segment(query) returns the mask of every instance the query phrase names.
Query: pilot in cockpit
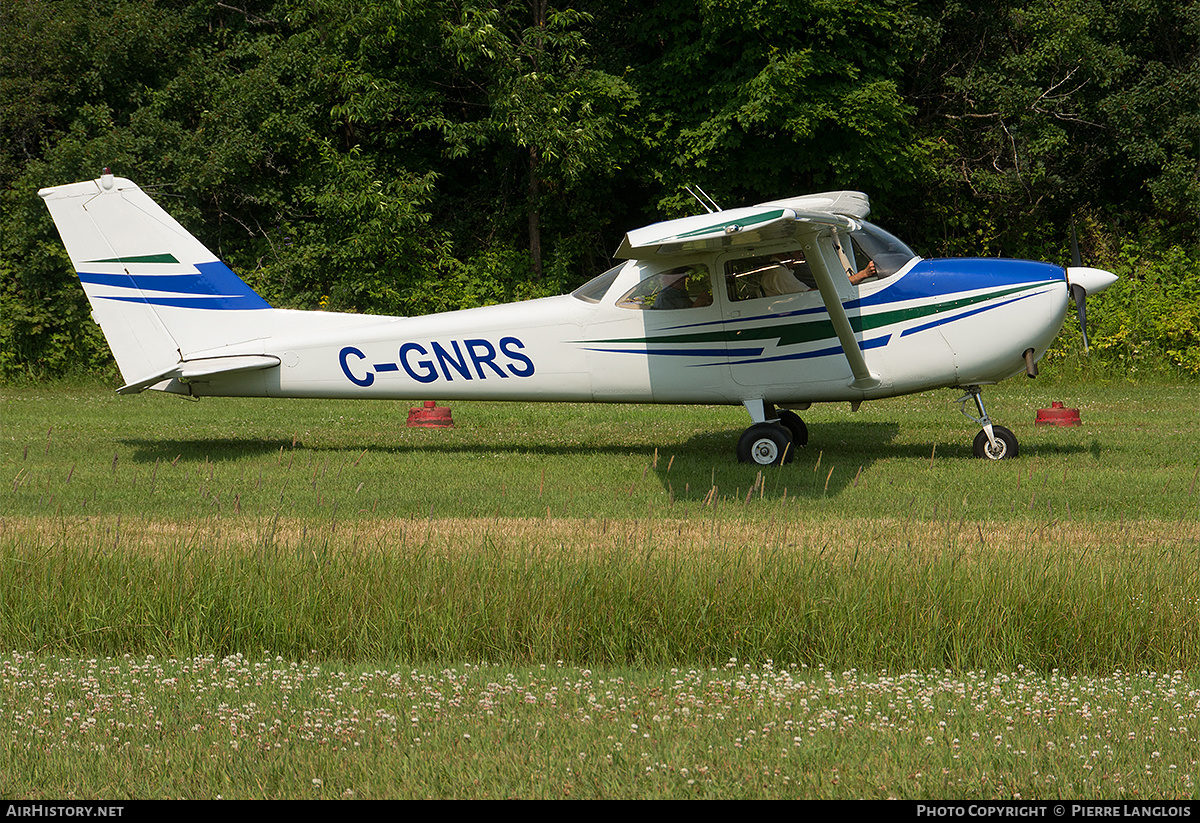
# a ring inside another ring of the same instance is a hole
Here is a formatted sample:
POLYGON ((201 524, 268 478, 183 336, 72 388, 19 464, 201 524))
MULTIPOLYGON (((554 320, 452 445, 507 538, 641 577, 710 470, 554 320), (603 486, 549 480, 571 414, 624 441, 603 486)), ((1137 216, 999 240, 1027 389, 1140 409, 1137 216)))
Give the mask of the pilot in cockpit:
POLYGON ((856 285, 871 277, 875 277, 878 274, 875 262, 871 260, 863 269, 853 274, 849 275, 850 283, 856 285))
POLYGON ((653 309, 676 309, 708 306, 712 304, 712 296, 706 272, 694 270, 693 266, 680 266, 661 275, 663 287, 658 293, 652 305, 653 309), (695 289, 698 293, 693 297, 691 283, 693 279, 697 281, 695 289))

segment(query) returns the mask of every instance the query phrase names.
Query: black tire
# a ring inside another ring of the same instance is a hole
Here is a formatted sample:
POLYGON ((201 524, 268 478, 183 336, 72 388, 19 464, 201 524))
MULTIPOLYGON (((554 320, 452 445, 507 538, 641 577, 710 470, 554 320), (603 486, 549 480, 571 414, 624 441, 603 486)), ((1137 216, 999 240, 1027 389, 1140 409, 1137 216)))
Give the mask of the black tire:
POLYGON ((790 431, 793 447, 797 449, 807 446, 809 439, 807 427, 799 415, 792 411, 784 409, 778 412, 780 424, 790 431))
POLYGON ((1011 431, 1002 426, 993 426, 993 432, 998 448, 993 449, 985 432, 981 430, 974 440, 973 450, 976 457, 994 460, 1009 459, 1017 457, 1018 453, 1018 445, 1017 440, 1011 431))
POLYGON ((760 465, 780 465, 791 462, 793 456, 793 447, 790 432, 778 424, 764 422, 750 426, 743 434, 739 440, 737 452, 739 462, 748 462, 760 465))

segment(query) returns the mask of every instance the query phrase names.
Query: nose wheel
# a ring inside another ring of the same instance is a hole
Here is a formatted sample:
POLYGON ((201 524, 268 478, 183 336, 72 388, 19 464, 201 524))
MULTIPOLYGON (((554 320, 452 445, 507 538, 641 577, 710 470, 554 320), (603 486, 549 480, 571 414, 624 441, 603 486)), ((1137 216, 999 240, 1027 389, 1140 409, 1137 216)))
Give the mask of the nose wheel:
POLYGON ((978 424, 982 429, 975 438, 973 445, 973 452, 976 457, 995 460, 1016 458, 1018 451, 1018 444, 1015 435, 1008 429, 1002 426, 992 424, 983 406, 980 386, 968 386, 966 395, 958 399, 961 413, 978 424), (980 416, 976 417, 966 410, 966 402, 973 399, 980 416))

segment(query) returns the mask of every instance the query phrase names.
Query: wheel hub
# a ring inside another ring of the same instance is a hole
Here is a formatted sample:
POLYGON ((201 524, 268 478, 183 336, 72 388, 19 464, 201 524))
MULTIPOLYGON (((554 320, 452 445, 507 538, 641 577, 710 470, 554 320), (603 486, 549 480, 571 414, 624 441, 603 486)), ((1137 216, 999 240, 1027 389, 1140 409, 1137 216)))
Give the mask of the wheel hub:
POLYGON ((778 455, 778 449, 775 443, 768 439, 763 439, 758 441, 754 444, 753 451, 756 463, 769 464, 773 463, 778 455))

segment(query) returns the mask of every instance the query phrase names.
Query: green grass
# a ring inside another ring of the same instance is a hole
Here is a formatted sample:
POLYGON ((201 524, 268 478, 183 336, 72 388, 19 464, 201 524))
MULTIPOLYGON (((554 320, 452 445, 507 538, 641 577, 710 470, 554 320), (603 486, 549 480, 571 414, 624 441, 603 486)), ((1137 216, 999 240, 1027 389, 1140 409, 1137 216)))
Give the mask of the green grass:
POLYGON ((385 523, 229 522, 237 517, 184 525, 111 518, 95 522, 9 523, 0 537, 0 648, 110 656, 128 653, 180 657, 204 653, 252 653, 324 660, 432 663, 469 660, 528 665, 555 659, 590 666, 712 665, 729 658, 785 660, 841 668, 1029 668, 1094 673, 1118 669, 1189 670, 1200 661, 1196 533, 1140 532, 1107 543, 1100 534, 1049 524, 1011 528, 959 523, 841 523, 831 528, 728 522, 715 512, 711 522, 494 520, 455 522, 411 520, 385 523))
POLYGON ((152 393, 119 398, 103 387, 63 389, 4 389, 1 400, 5 513, 12 515, 114 515, 184 518, 237 514, 272 517, 280 511, 329 518, 497 517, 636 518, 655 512, 690 518, 713 491, 726 502, 742 502, 753 487, 755 499, 795 502, 798 517, 942 518, 962 516, 992 520, 1053 516, 1077 521, 1172 520, 1196 515, 1199 457, 1188 444, 1200 399, 1197 387, 1117 385, 1098 387, 1012 381, 987 395, 989 414, 1019 435, 1022 456, 1016 461, 984 465, 969 455, 976 426, 958 413, 950 391, 864 404, 854 415, 841 405, 819 405, 805 413, 813 439, 790 466, 766 471, 736 463, 732 451, 747 421, 741 408, 459 403, 452 406, 456 428, 445 430, 406 429, 408 404, 354 401, 287 401, 212 399, 193 403, 152 393), (1055 400, 1080 409, 1083 426, 1068 429, 1036 427, 1036 411, 1055 400))
POLYGON ((13 650, 0 673, 6 716, 0 735, 0 795, 32 797, 197 796, 442 797, 1173 797, 1195 793, 1196 674, 1200 660, 1200 460, 1188 437, 1200 404, 1200 386, 1060 383, 1016 380, 987 392, 988 412, 1021 438, 1020 458, 993 464, 969 456, 975 425, 960 415, 949 392, 805 412, 813 441, 789 466, 765 470, 736 464, 732 450, 746 421, 741 409, 453 403, 454 430, 406 429, 407 404, 336 401, 189 401, 149 394, 123 399, 96 385, 0 388, 0 648, 13 650), (1035 412, 1055 399, 1081 410, 1082 427, 1036 428, 1035 412), (492 712, 479 707, 515 681, 492 712))

